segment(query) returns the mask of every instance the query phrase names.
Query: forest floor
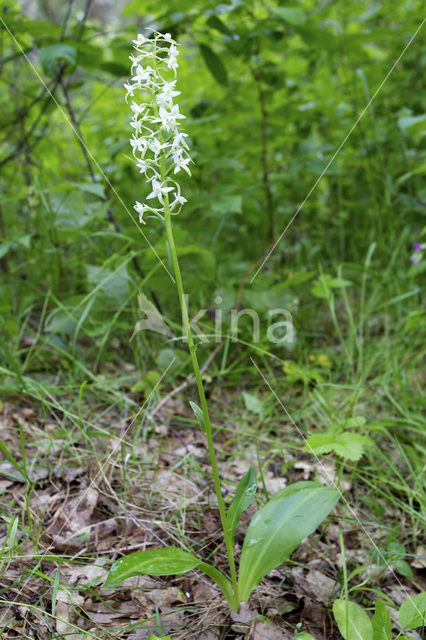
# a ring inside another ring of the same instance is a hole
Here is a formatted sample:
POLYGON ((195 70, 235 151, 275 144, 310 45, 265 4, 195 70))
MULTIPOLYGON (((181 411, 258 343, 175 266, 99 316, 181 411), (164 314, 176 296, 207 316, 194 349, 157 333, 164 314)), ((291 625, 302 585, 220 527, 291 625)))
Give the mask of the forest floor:
MULTIPOLYGON (((174 638, 292 640, 296 629, 310 633, 317 640, 337 640, 341 638, 331 612, 331 603, 339 596, 343 583, 343 550, 338 536, 342 533, 350 596, 368 609, 378 595, 391 605, 393 621, 398 632, 396 608, 409 597, 426 589, 426 559, 413 464, 396 435, 401 426, 397 410, 380 420, 394 421, 391 439, 379 431, 380 449, 372 443, 364 461, 344 463, 332 454, 318 458, 307 453, 296 423, 283 412, 278 403, 271 407, 258 390, 259 405, 246 410, 239 387, 229 392, 208 378, 209 396, 225 497, 231 494, 250 464, 263 473, 257 503, 293 481, 315 479, 325 484, 337 483, 343 497, 332 514, 310 538, 303 542, 287 564, 268 574, 239 613, 230 615, 222 595, 210 581, 194 573, 164 578, 143 576, 128 578, 120 587, 102 588, 112 561, 132 551, 172 545, 195 551, 207 559, 213 555, 226 573, 225 553, 204 437, 196 425, 183 394, 171 395, 160 404, 158 397, 140 413, 134 400, 123 406, 96 407, 94 398, 78 402, 65 395, 56 403, 30 403, 27 396, 10 396, 0 408, 0 436, 10 455, 0 465, 0 498, 8 515, 8 526, 1 530, 2 551, 0 621, 3 639, 22 638, 107 639, 146 640, 151 633, 174 638), (96 419, 86 420, 84 416, 96 414, 96 419)), ((288 387, 276 394, 285 405, 299 405, 293 416, 315 425, 315 415, 302 400, 307 389, 289 392, 288 387)), ((243 516, 236 537, 237 563, 245 529, 256 508, 252 506, 243 516)), ((280 384, 282 376, 276 374, 271 384, 280 384)), ((414 630, 409 638, 421 638, 414 630)))

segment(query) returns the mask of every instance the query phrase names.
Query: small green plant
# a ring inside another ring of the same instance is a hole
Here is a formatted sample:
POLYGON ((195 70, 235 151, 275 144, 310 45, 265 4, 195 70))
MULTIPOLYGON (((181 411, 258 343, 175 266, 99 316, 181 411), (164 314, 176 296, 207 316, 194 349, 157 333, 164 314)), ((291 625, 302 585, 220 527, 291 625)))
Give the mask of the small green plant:
MULTIPOLYGON (((345 640, 393 640, 392 631, 392 625, 390 613, 382 599, 376 599, 374 613, 371 619, 365 610, 355 602, 338 598, 333 604, 333 614, 340 632, 345 640)), ((405 629, 424 627, 426 622, 426 592, 408 598, 400 607, 398 620, 401 627, 405 629)), ((402 640, 406 638, 410 640, 408 636, 398 634, 394 640, 402 640)))
POLYGON ((226 508, 222 493, 210 418, 197 356, 197 346, 192 335, 184 289, 172 227, 172 217, 178 214, 186 201, 174 176, 182 169, 190 175, 190 157, 185 133, 179 132, 179 120, 184 119, 173 99, 180 93, 175 89, 178 49, 170 34, 153 33, 149 40, 140 34, 134 42, 136 55, 132 55, 132 80, 126 85, 127 97, 133 98, 136 91, 144 93, 144 102, 131 101, 133 135, 130 141, 136 163, 151 190, 144 204, 137 202, 134 208, 139 214, 141 224, 147 224, 143 216, 156 218, 164 222, 167 240, 167 248, 172 264, 183 321, 184 333, 183 340, 187 342, 198 391, 200 406, 191 401, 191 407, 207 441, 210 462, 227 554, 230 578, 211 564, 189 552, 178 548, 153 549, 132 553, 116 561, 110 569, 105 586, 112 587, 129 577, 141 574, 158 575, 183 574, 195 569, 204 572, 219 586, 232 610, 238 610, 242 602, 247 602, 251 593, 265 575, 288 559, 301 541, 315 530, 338 502, 339 492, 314 482, 298 482, 278 492, 256 512, 249 525, 242 548, 238 575, 234 557, 234 536, 242 514, 255 498, 257 479, 254 469, 250 468, 239 483, 232 503, 226 508))

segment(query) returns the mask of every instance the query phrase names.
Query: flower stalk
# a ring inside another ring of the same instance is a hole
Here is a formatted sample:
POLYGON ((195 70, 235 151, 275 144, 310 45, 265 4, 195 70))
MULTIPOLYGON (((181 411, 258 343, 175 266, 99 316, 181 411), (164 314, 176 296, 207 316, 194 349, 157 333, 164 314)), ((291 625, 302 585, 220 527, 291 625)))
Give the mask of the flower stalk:
POLYGON ((164 221, 166 236, 174 273, 183 322, 184 334, 183 339, 187 342, 201 406, 213 479, 229 564, 235 609, 239 607, 237 577, 234 557, 233 536, 228 523, 226 509, 221 490, 221 485, 213 438, 213 434, 203 382, 197 356, 197 349, 191 329, 183 282, 173 233, 172 216, 178 214, 186 200, 181 194, 180 186, 173 177, 183 168, 190 176, 188 146, 185 140, 187 135, 179 131, 179 120, 184 118, 173 98, 181 93, 175 90, 178 49, 170 34, 154 33, 152 39, 147 40, 141 35, 133 42, 138 55, 130 57, 135 74, 130 84, 125 84, 127 96, 134 96, 135 90, 141 90, 148 95, 148 102, 144 104, 131 103, 132 116, 131 125, 135 131, 130 140, 136 164, 152 188, 144 204, 137 201, 134 207, 139 214, 141 223, 146 224, 143 215, 153 216, 164 221), (170 81, 164 76, 171 71, 175 79, 170 81), (156 200, 160 203, 154 207, 151 202, 156 200))

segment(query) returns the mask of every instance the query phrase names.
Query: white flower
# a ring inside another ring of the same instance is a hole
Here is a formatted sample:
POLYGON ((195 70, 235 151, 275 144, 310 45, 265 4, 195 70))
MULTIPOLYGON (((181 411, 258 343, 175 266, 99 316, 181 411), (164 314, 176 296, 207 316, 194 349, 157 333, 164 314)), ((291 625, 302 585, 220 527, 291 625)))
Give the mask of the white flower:
POLYGON ((147 196, 147 200, 156 197, 163 205, 163 195, 175 189, 172 187, 162 186, 161 182, 153 178, 152 183, 152 192, 147 196))
POLYGON ((191 161, 192 160, 188 157, 189 158, 184 158, 181 151, 179 151, 173 154, 173 160, 175 164, 174 174, 179 173, 180 169, 184 169, 188 174, 188 175, 192 175, 188 167, 188 165, 191 161))
POLYGON ((183 147, 184 148, 188 148, 188 146, 185 141, 184 138, 189 136, 189 135, 181 132, 176 132, 174 136, 172 144, 172 151, 175 151, 183 147))
POLYGON ((145 205, 140 203, 141 202, 136 201, 136 203, 134 206, 134 208, 139 215, 139 219, 140 223, 145 224, 147 223, 143 220, 143 215, 148 209, 149 208, 145 205))
POLYGON ((143 160, 138 160, 138 161, 136 164, 136 165, 140 170, 139 172, 145 175, 146 175, 147 170, 150 166, 150 165, 147 161, 143 160))
POLYGON ((175 90, 175 85, 176 81, 171 82, 165 82, 162 88, 162 92, 157 95, 157 105, 164 107, 168 107, 172 106, 173 98, 180 94, 181 92, 175 90))
POLYGON ((133 137, 130 139, 130 143, 132 147, 133 151, 133 152, 138 151, 142 153, 142 157, 144 156, 148 147, 148 142, 146 138, 142 137, 136 137, 133 133, 133 137))
POLYGON ((138 34, 137 39, 132 41, 135 46, 135 47, 140 46, 141 46, 147 42, 149 41, 142 35, 144 34, 138 34))
POLYGON ((124 84, 126 92, 126 102, 131 95, 130 108, 132 115, 130 123, 133 130, 130 141, 135 163, 145 183, 152 187, 146 199, 146 203, 136 202, 134 209, 139 214, 140 222, 145 225, 144 216, 146 212, 164 221, 166 201, 169 201, 170 210, 174 213, 178 212, 187 199, 181 195, 180 186, 171 176, 182 170, 191 175, 189 167, 191 160, 188 154, 187 134, 179 131, 180 121, 186 117, 180 113, 179 104, 174 104, 174 99, 181 94, 176 89, 176 79, 170 80, 171 70, 176 78, 178 48, 170 33, 163 34, 156 32, 149 39, 140 34, 134 42, 136 53, 130 56, 131 64, 131 79, 124 84), (154 207, 149 204, 154 198, 160 203, 154 207), (144 98, 138 99, 138 91, 144 94, 144 98))
POLYGON ((163 107, 160 107, 159 112, 160 119, 155 120, 161 122, 163 127, 168 131, 175 128, 177 119, 182 119, 186 117, 184 115, 180 114, 178 105, 172 105, 169 111, 163 107))
POLYGON ((165 143, 161 144, 159 140, 157 138, 153 138, 152 140, 148 142, 149 148, 155 155, 156 159, 161 150, 167 146, 167 143, 165 143))
POLYGON ((129 57, 129 58, 132 63, 132 68, 139 63, 139 62, 142 58, 142 56, 134 56, 132 53, 129 57))
POLYGON ((147 83, 149 82, 151 78, 151 74, 152 70, 150 66, 149 66, 144 69, 139 63, 136 68, 136 74, 132 79, 133 82, 140 83, 147 83))
POLYGON ((167 66, 171 69, 175 71, 178 67, 177 58, 179 52, 178 51, 176 46, 172 43, 169 50, 169 55, 167 63, 167 66))
POLYGON ((178 95, 182 92, 175 90, 176 80, 169 82, 164 82, 163 89, 163 94, 165 94, 172 98, 178 95))
POLYGON ((124 83, 124 87, 126 90, 126 102, 129 95, 132 97, 134 96, 134 89, 133 85, 131 85, 124 83))
POLYGON ((142 121, 136 119, 132 119, 132 120, 130 123, 130 125, 134 128, 136 133, 141 133, 142 127, 142 121))
POLYGON ((133 100, 130 106, 130 107, 134 114, 139 115, 145 112, 146 108, 146 105, 139 105, 134 101, 133 100))

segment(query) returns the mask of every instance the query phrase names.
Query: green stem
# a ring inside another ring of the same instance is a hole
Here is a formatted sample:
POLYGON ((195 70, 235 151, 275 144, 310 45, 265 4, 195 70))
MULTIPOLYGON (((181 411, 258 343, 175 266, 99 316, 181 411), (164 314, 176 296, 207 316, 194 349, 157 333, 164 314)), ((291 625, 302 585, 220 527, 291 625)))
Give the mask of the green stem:
MULTIPOLYGON (((204 418, 205 432, 207 440, 209 456, 222 526, 224 535, 236 607, 237 609, 239 604, 236 571, 232 538, 228 529, 225 504, 222 496, 220 480, 213 438, 212 430, 204 388, 196 352, 197 347, 194 343, 189 318, 179 263, 173 233, 168 195, 167 193, 163 195, 165 218, 165 228, 174 272, 181 310, 184 332, 187 342, 197 386, 200 402, 204 418)), ((167 174, 164 156, 161 163, 162 183, 166 180, 167 174)))

